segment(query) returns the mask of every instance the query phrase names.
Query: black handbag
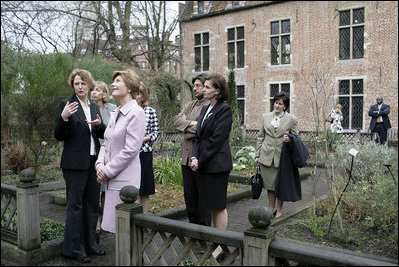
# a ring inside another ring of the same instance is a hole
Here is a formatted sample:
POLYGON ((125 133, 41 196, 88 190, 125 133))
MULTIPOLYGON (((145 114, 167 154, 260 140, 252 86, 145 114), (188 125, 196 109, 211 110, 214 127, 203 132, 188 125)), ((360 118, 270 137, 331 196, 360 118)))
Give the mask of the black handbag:
POLYGON ((256 169, 256 173, 251 178, 252 195, 252 199, 258 199, 260 196, 262 191, 263 185, 263 180, 259 168, 260 170, 259 164, 257 164, 256 169))

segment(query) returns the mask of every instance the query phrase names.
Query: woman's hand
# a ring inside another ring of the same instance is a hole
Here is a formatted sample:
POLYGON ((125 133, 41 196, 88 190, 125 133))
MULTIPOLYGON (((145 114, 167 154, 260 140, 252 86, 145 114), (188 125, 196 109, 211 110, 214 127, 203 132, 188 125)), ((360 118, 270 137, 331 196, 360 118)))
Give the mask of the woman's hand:
POLYGON ((61 114, 62 119, 65 121, 67 121, 69 117, 73 115, 78 109, 79 104, 77 103, 79 102, 75 101, 71 103, 70 104, 68 100, 61 114))
POLYGON ((197 171, 198 169, 198 160, 197 158, 193 158, 191 162, 191 168, 193 171, 197 171))
POLYGON ((255 159, 255 163, 258 164, 259 164, 259 158, 257 156, 255 159))
POLYGON ((96 126, 102 125, 101 124, 101 120, 98 114, 97 113, 96 119, 92 121, 90 121, 86 119, 86 121, 88 124, 92 124, 96 126))
POLYGON ((283 142, 291 142, 291 141, 288 135, 286 134, 284 134, 283 138, 283 142))
POLYGON ((97 182, 100 183, 105 184, 109 179, 105 173, 104 168, 104 167, 105 166, 101 165, 97 167, 97 182))

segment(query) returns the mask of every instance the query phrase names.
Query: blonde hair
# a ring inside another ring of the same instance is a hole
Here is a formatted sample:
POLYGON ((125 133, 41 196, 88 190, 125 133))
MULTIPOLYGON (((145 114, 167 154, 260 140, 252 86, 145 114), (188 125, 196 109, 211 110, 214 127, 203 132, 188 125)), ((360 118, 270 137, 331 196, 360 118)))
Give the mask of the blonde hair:
POLYGON ((102 102, 105 103, 109 101, 109 91, 108 87, 106 83, 101 81, 95 81, 95 85, 94 88, 97 87, 99 87, 105 95, 106 96, 102 98, 102 102))
POLYGON ((342 111, 342 105, 340 104, 336 104, 335 108, 337 109, 341 109, 342 111))
POLYGON ((146 86, 143 82, 140 82, 139 93, 139 95, 140 93, 142 97, 141 99, 141 103, 138 104, 141 106, 148 106, 149 102, 148 104, 149 96, 149 92, 146 86))
POLYGON ((117 76, 121 76, 122 79, 129 91, 129 92, 134 100, 139 93, 140 81, 139 77, 133 70, 129 69, 125 69, 127 70, 115 71, 114 71, 112 79, 114 80, 117 76))
POLYGON ((74 69, 71 73, 68 80, 71 87, 74 89, 74 80, 77 75, 82 79, 82 81, 86 82, 88 86, 90 91, 93 91, 95 82, 93 78, 91 73, 89 71, 81 69, 74 69))

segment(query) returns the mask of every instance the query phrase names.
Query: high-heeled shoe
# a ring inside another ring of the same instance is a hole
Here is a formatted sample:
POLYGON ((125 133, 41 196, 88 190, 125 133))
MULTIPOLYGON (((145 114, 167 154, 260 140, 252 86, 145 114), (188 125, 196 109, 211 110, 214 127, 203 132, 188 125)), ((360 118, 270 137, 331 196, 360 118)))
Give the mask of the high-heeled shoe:
POLYGON ((277 211, 276 209, 273 213, 273 218, 277 217, 276 216, 277 211))

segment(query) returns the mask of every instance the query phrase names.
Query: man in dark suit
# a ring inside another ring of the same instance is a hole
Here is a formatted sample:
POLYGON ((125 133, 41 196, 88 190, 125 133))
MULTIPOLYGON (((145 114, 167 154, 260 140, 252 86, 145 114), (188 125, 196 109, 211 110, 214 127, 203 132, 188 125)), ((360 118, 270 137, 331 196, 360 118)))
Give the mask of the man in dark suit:
POLYGON ((98 105, 88 99, 88 92, 94 89, 94 80, 89 72, 85 70, 76 69, 70 74, 69 83, 75 92, 70 99, 62 100, 58 108, 55 125, 55 138, 60 141, 64 141, 64 146, 61 159, 61 166, 66 185, 67 206, 63 247, 62 255, 66 257, 75 259, 83 263, 91 262, 88 255, 103 255, 106 253, 99 248, 95 237, 96 225, 99 214, 99 197, 100 185, 97 181, 96 171, 94 166, 100 147, 99 138, 103 138, 105 126, 102 122, 98 105))
POLYGON ((383 145, 387 139, 387 131, 391 126, 390 121, 388 116, 390 112, 390 106, 384 103, 383 102, 383 98, 379 95, 376 100, 377 100, 377 104, 371 105, 369 112, 369 116, 371 117, 370 127, 371 133, 371 139, 376 141, 383 145))

